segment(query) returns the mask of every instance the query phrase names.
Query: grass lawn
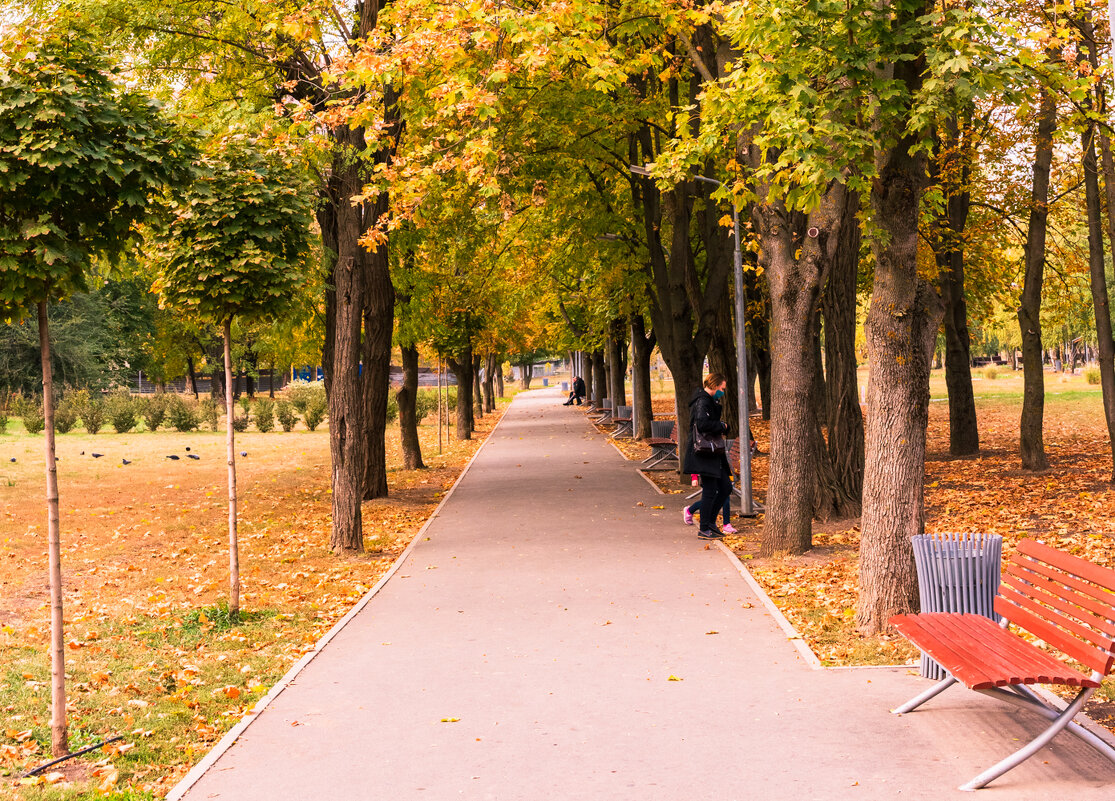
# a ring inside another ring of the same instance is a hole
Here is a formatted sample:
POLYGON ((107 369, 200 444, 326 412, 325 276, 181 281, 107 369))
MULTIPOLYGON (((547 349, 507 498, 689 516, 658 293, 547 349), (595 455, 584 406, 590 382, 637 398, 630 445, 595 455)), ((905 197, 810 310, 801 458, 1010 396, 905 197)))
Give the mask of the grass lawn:
POLYGON ((478 419, 479 432, 471 442, 449 441, 439 456, 436 423, 419 429, 428 471, 401 471, 397 426, 388 427, 389 498, 364 503, 365 554, 340 559, 327 552, 331 511, 328 430, 237 434, 238 470, 243 623, 231 627, 225 607, 228 580, 226 464, 223 432, 72 433, 57 436, 71 751, 119 734, 125 740, 70 762, 40 782, 19 785, 13 777, 49 758, 49 629, 42 435, 27 435, 16 420, 0 438, 0 702, 4 724, 0 732, 0 796, 13 792, 19 799, 142 798, 160 797, 377 581, 415 535, 507 406, 501 402, 498 413, 478 419))

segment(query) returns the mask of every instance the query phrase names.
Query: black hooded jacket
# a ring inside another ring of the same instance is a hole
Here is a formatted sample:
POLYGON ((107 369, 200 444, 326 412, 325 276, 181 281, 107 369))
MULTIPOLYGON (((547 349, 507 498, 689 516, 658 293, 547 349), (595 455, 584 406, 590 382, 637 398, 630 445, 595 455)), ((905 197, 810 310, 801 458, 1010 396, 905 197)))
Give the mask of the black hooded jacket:
MULTIPOLYGON (((722 421, 722 404, 702 387, 695 392, 689 403, 691 425, 703 434, 708 435, 722 434, 728 430, 727 424, 722 421)), ((716 454, 698 453, 693 450, 692 433, 690 439, 683 463, 683 472, 705 476, 718 477, 730 475, 730 469, 726 455, 722 453, 716 454)))

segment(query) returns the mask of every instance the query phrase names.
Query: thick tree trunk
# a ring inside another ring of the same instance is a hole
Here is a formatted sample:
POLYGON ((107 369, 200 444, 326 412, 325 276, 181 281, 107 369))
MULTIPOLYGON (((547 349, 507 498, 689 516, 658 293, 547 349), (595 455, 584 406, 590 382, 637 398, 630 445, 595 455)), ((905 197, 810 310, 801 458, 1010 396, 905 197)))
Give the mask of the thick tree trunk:
POLYGON ((484 408, 486 412, 494 412, 495 408, 494 387, 496 364, 496 358, 494 354, 488 353, 485 358, 485 374, 483 384, 484 408))
POLYGON ((631 324, 634 353, 632 369, 633 381, 633 403, 636 419, 635 438, 646 438, 651 436, 651 423, 654 418, 651 396, 650 377, 650 361, 655 345, 655 336, 653 330, 648 337, 645 330, 645 322, 642 314, 634 314, 631 319, 631 324))
POLYGON ((418 432, 418 422, 416 411, 416 400, 418 388, 418 351, 415 345, 401 347, 401 364, 403 372, 403 382, 396 395, 401 436, 401 450, 404 470, 424 469, 418 432))
POLYGON ((945 345, 945 375, 948 392, 950 430, 950 453, 956 457, 979 453, 979 435, 972 383, 970 345, 965 292, 964 259, 964 239, 971 198, 969 190, 971 155, 959 118, 954 114, 949 120, 939 149, 935 172, 947 199, 945 213, 937 220, 936 229, 935 256, 939 272, 942 297, 945 305, 944 323, 945 345))
POLYGON ((617 318, 610 321, 606 343, 607 343, 608 378, 611 391, 610 395, 615 406, 622 406, 627 405, 625 381, 625 374, 623 353, 626 347, 626 327, 623 318, 617 318))
POLYGON ((462 353, 459 358, 447 357, 447 363, 457 379, 456 406, 456 429, 455 436, 459 441, 470 440, 474 428, 472 416, 473 398, 472 381, 473 383, 471 347, 462 353))
POLYGON ((1020 454, 1023 469, 1043 470, 1048 467, 1043 440, 1044 385, 1044 357, 1040 313, 1045 257, 1050 177, 1053 149, 1053 137, 1056 127, 1056 99, 1050 91, 1042 88, 1036 138, 1031 199, 1025 255, 1024 284, 1017 313, 1021 332, 1024 390, 1020 427, 1020 454))
POLYGON ((482 358, 479 354, 473 354, 471 363, 472 367, 471 371, 473 384, 474 415, 474 419, 482 418, 484 411, 483 391, 481 386, 480 373, 482 358))
MULTIPOLYGON (((1102 226, 1102 215, 1094 139, 1096 126, 1090 122, 1082 134, 1084 154, 1083 166, 1087 211, 1090 281, 1096 324, 1097 346, 1104 411, 1112 457, 1112 472, 1111 481, 1115 483, 1115 343, 1112 338, 1112 327, 1106 278, 1102 226)), ((1074 347, 1073 364, 1075 369, 1076 351, 1074 347)))
POLYGON ((362 190, 363 184, 357 171, 337 156, 330 186, 335 217, 337 256, 331 276, 327 283, 331 288, 333 335, 330 341, 331 363, 326 375, 331 376, 328 394, 330 443, 332 470, 332 501, 333 525, 329 546, 333 552, 363 552, 362 509, 368 460, 368 437, 364 418, 368 407, 361 370, 362 333, 367 291, 367 272, 363 263, 365 252, 359 242, 362 230, 358 209, 348 200, 362 190))
POLYGON ((52 756, 59 757, 68 754, 68 729, 66 708, 64 633, 63 599, 61 565, 59 495, 57 471, 55 435, 55 421, 49 325, 46 302, 40 302, 37 308, 43 390, 47 514, 48 562, 51 631, 50 638, 51 670, 51 717, 50 721, 52 756))
POLYGON ((593 383, 596 391, 601 399, 610 397, 608 391, 603 348, 592 351, 591 358, 593 383))
POLYGON ((192 357, 187 357, 187 367, 188 391, 194 395, 196 400, 199 396, 197 385, 197 378, 195 365, 192 357))
POLYGON ((505 390, 504 379, 501 360, 497 358, 495 366, 495 377, 498 389, 498 397, 502 398, 505 397, 505 390))
MULTIPOLYGON (((914 142, 907 135, 885 154, 872 193, 873 216, 884 235, 873 242, 876 263, 871 303, 866 328, 870 371, 860 556, 860 591, 856 621, 863 633, 884 632, 892 615, 917 610, 917 581, 910 538, 924 531, 924 461, 929 399, 929 366, 943 305, 932 288, 917 275, 917 254, 919 207, 926 180, 923 157, 909 155, 914 142)), ((898 63, 894 68, 911 85, 920 85, 920 61, 898 63)))
MULTIPOLYGON (((390 275, 388 243, 381 243, 375 252, 362 252, 366 285, 363 319, 364 335, 362 350, 364 371, 362 391, 364 395, 364 432, 366 440, 366 456, 363 500, 369 500, 388 496, 386 445, 387 408, 390 389, 390 371, 391 347, 394 324, 395 295, 390 275)), ((374 205, 376 220, 387 211, 386 195, 381 195, 374 205)))
POLYGON ((857 292, 861 230, 857 215, 860 206, 858 195, 849 194, 829 277, 822 297, 826 356, 826 402, 829 425, 827 447, 835 480, 848 503, 847 513, 858 516, 862 496, 864 461, 864 425, 858 390, 857 362, 855 348, 857 292))
MULTIPOLYGON (((235 431, 232 425, 234 405, 233 394, 230 389, 226 388, 225 409, 227 417, 226 434, 228 499, 229 573, 229 619, 234 622, 239 619, 240 582, 238 550, 236 472, 235 451, 235 431)), ((231 359, 231 318, 224 320, 223 331, 223 344, 226 387, 231 387, 232 364, 231 359)))

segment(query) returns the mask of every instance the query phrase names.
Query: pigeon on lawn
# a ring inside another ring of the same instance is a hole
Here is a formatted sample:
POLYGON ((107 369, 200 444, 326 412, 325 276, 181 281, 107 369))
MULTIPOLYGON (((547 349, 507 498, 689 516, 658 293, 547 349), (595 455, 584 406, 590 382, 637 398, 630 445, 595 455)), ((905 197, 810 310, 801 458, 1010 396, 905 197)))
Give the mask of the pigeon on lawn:
POLYGON ((93 452, 91 455, 94 458, 100 458, 104 455, 102 454, 93 452))
POLYGON ((187 458, 189 458, 194 460, 198 460, 201 458, 200 457, 194 454, 187 454, 187 458))
POLYGON ((11 457, 10 460, 11 463, 15 463, 17 461, 15 457, 11 457))
POLYGON ((248 455, 246 451, 243 451, 239 453, 242 457, 246 457, 248 455))
POLYGON ((188 445, 185 449, 188 453, 191 449, 188 445))
POLYGON ((165 458, 172 460, 178 460, 181 458, 177 455, 167 455, 165 458))
POLYGON ((122 459, 122 463, 123 465, 127 465, 131 463, 131 461, 127 459, 122 459))

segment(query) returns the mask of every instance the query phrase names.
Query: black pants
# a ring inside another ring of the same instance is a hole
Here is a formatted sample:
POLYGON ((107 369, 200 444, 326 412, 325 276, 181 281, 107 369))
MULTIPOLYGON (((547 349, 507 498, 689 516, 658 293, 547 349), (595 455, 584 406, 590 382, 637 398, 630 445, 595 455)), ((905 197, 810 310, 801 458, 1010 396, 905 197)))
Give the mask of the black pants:
POLYGON ((718 476, 702 475, 701 480, 702 494, 701 498, 700 531, 715 531, 715 522, 717 515, 731 495, 733 485, 730 477, 726 472, 718 476))

